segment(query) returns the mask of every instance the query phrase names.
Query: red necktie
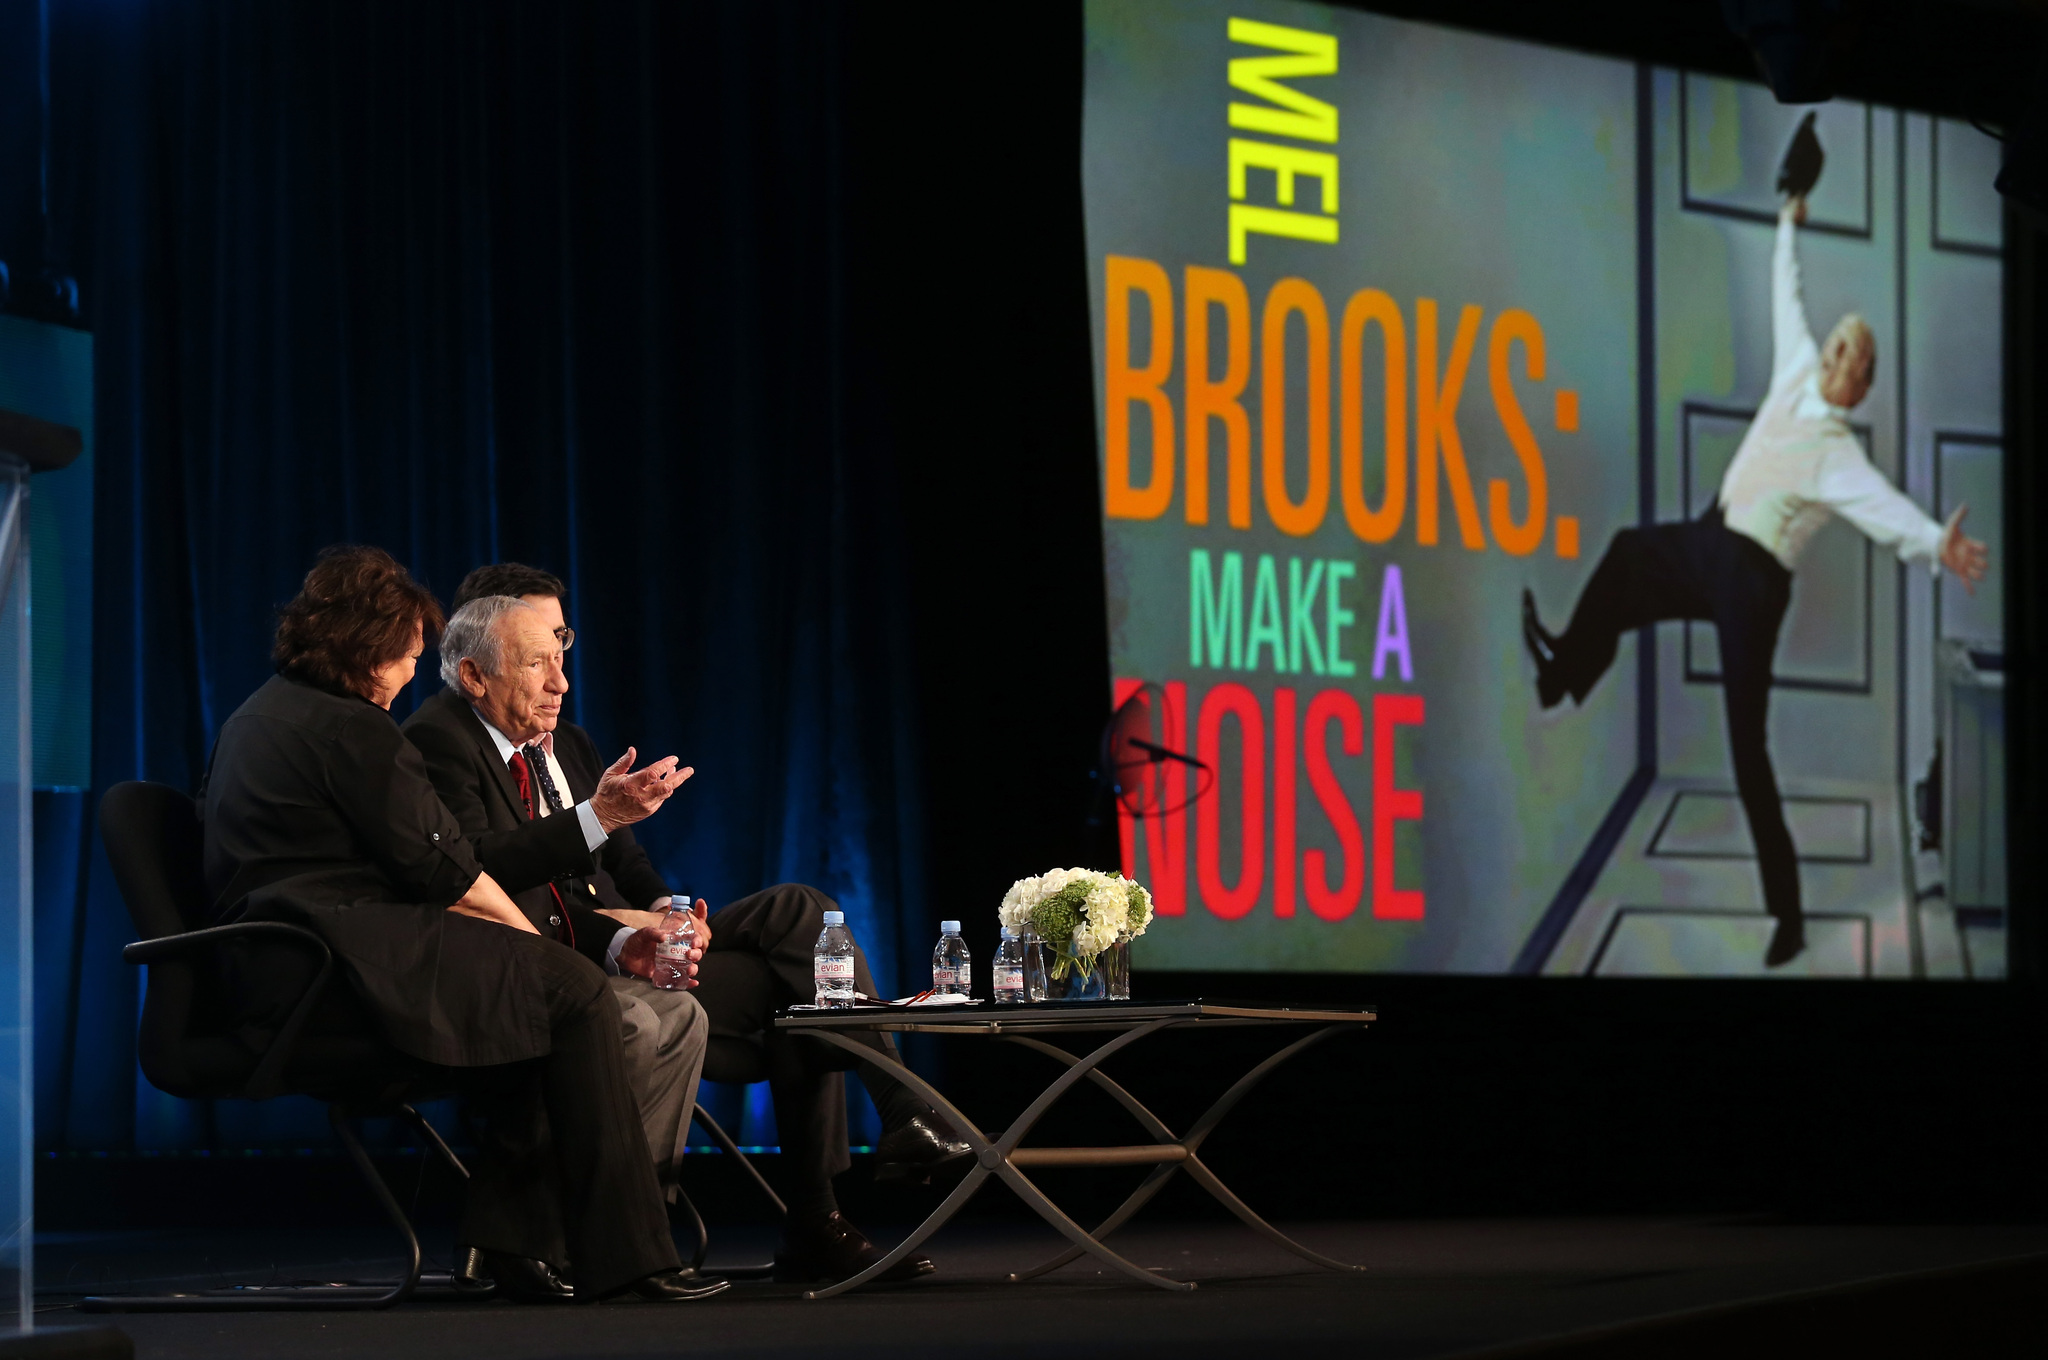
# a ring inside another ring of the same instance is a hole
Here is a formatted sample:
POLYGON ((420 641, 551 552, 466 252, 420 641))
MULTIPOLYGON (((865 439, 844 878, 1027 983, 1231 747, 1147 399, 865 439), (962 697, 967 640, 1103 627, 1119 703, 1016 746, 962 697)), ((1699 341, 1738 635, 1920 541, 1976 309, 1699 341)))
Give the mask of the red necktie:
MULTIPOLYGON (((514 750, 508 763, 514 776, 518 795, 530 821, 535 815, 532 774, 527 761, 522 752, 514 750)), ((574 931, 559 890, 553 882, 548 885, 557 905, 557 939, 571 947, 575 946, 574 931)))

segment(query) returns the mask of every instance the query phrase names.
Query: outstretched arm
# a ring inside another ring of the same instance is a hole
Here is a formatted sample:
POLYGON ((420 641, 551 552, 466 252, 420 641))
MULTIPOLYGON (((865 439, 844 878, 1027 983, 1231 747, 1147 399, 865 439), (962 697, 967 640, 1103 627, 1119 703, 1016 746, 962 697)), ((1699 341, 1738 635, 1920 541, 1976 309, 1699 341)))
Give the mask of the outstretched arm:
POLYGON ((1789 199, 1780 211, 1773 253, 1772 273, 1773 360, 1771 381, 1774 388, 1795 368, 1817 357, 1818 348, 1809 328, 1804 310, 1802 281, 1797 249, 1797 227, 1807 218, 1804 198, 1789 199))
POLYGON ((1893 549, 1901 561, 1926 563, 1931 571, 1938 572, 1943 562, 1945 529, 1926 515, 1916 503, 1897 489, 1872 465, 1862 451, 1845 437, 1823 464, 1818 482, 1819 499, 1877 544, 1893 549))

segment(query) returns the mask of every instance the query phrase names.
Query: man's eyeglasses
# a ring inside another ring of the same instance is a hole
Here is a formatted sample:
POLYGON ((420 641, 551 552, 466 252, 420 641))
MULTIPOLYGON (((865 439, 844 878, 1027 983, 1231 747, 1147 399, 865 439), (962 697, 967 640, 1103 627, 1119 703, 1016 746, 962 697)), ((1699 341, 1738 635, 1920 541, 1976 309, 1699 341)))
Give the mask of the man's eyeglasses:
POLYGON ((575 629, 565 626, 554 629, 554 634, 564 652, 573 647, 576 638, 575 629))

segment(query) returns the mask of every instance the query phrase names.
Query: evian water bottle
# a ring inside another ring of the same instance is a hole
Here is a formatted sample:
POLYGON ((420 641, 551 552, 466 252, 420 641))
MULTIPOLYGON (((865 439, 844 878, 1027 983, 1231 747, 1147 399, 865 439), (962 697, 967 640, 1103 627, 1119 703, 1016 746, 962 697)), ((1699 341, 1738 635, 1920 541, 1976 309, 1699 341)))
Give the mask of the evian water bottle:
POLYGON ((969 995, 971 991, 971 956, 960 934, 960 921, 946 920, 941 923, 942 935, 933 952, 933 995, 969 995))
POLYGON ((823 912, 824 927, 814 949, 814 979, 816 990, 816 1005, 822 1009, 851 1009, 855 999, 854 960, 854 943, 844 923, 844 912, 836 910, 823 912))
POLYGON ((1025 987, 1025 952, 1023 942, 1011 928, 1003 926, 1000 941, 993 961, 993 999, 998 1004, 1024 1004, 1027 999, 1025 987))
POLYGON ((658 933, 650 980, 655 987, 667 990, 686 990, 689 982, 689 954, 694 945, 694 915, 690 909, 688 896, 675 896, 670 899, 670 906, 656 929, 658 933))

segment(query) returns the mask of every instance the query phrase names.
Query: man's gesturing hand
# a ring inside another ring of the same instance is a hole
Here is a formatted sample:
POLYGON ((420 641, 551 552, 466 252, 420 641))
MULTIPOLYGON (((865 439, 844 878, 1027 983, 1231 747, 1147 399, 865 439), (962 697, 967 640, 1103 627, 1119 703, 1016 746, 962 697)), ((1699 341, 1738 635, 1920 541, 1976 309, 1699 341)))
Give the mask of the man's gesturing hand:
POLYGON ((1988 570, 1988 549, 1983 542, 1964 535, 1960 526, 1967 512, 1967 504, 1959 504, 1945 523, 1940 550, 1940 563, 1961 579, 1970 593, 1974 594, 1975 584, 1984 578, 1988 570))
POLYGON ((665 757, 636 772, 631 768, 637 752, 630 746, 621 757, 603 772, 591 800, 592 809, 606 834, 646 818, 659 808, 669 795, 694 773, 693 767, 680 767, 676 757, 665 757))

